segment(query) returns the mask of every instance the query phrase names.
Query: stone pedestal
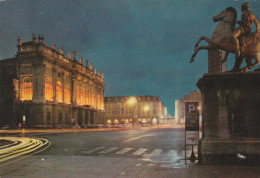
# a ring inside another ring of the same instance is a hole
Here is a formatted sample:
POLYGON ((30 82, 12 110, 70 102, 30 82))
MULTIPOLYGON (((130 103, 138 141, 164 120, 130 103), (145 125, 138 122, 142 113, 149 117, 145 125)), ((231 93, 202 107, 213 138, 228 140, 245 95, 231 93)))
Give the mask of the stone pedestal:
POLYGON ((203 129, 202 138, 200 141, 199 150, 200 164, 250 164, 255 165, 260 164, 260 72, 248 72, 246 73, 233 73, 211 74, 206 74, 198 81, 197 85, 200 89, 202 93, 202 114, 203 120, 202 125, 203 129))

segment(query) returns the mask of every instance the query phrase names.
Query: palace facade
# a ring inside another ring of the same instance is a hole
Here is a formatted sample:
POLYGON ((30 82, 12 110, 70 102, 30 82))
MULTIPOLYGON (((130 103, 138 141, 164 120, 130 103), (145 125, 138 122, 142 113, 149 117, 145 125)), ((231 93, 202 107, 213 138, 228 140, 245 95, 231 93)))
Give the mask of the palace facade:
POLYGON ((164 121, 164 117, 169 116, 167 109, 160 100, 161 99, 157 96, 119 96, 115 97, 105 97, 105 122, 108 124, 132 124, 136 125, 141 124, 150 124, 152 125, 163 124, 167 122, 171 123, 168 119, 164 121))
POLYGON ((0 126, 9 125, 16 126, 24 121, 26 127, 56 128, 77 126, 84 127, 89 124, 94 124, 103 123, 104 111, 104 74, 97 72, 92 63, 89 67, 87 59, 85 67, 83 64, 83 56, 78 62, 76 58, 76 53, 74 50, 73 55, 69 52, 68 57, 65 56, 62 48, 58 51, 54 42, 51 48, 44 44, 44 39, 43 35, 39 35, 38 40, 34 34, 31 41, 22 43, 21 37, 18 40, 18 50, 14 58, 5 59, 0 61, 0 126))

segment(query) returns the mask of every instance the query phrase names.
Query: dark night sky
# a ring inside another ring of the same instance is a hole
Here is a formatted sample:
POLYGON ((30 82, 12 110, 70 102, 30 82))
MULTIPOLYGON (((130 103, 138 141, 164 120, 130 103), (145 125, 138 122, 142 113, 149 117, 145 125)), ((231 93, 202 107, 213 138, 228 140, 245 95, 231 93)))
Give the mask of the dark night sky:
MULTIPOLYGON (((17 39, 20 34, 23 41, 30 41, 32 32, 44 34, 46 44, 50 46, 54 40, 58 49, 63 46, 66 56, 69 51, 76 50, 78 59, 81 55, 93 62, 95 68, 105 74, 105 81, 106 85, 105 96, 151 95, 159 96, 170 112, 174 116, 174 104, 175 100, 182 98, 191 91, 197 90, 196 84, 198 80, 207 70, 207 52, 202 50, 197 57, 195 63, 189 64, 195 43, 202 34, 210 37, 217 24, 212 21, 212 17, 218 14, 227 7, 231 6, 237 8, 239 20, 241 16, 240 5, 245 1, 237 0, 170 0, 0 0, 0 59, 12 57, 16 54, 17 39)), ((251 10, 260 20, 260 2, 256 0, 250 0, 251 10)), ((230 54, 228 68, 232 67, 234 60, 230 54)))

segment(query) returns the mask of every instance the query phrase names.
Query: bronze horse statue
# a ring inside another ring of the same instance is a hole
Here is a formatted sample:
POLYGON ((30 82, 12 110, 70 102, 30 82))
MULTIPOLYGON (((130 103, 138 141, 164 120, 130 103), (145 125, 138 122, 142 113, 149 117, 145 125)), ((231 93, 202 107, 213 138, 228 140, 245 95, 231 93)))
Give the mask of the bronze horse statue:
MULTIPOLYGON (((211 39, 207 37, 203 36, 197 42, 194 49, 194 53, 191 58, 190 63, 194 62, 196 54, 202 49, 207 50, 214 50, 219 49, 223 50, 227 52, 222 62, 226 62, 228 53, 235 53, 235 46, 232 39, 231 35, 233 32, 235 27, 237 16, 236 9, 232 7, 228 7, 218 15, 214 16, 213 19, 214 22, 220 21, 215 30, 211 39), (199 46, 199 43, 203 40, 207 41, 210 46, 199 46)), ((231 71, 236 72, 246 71, 259 64, 260 60, 260 33, 249 33, 251 34, 242 35, 240 38, 240 48, 242 52, 240 56, 236 58, 235 65, 231 71), (247 65, 241 69, 241 63, 245 57, 247 65), (251 62, 255 59, 254 63, 251 62)))

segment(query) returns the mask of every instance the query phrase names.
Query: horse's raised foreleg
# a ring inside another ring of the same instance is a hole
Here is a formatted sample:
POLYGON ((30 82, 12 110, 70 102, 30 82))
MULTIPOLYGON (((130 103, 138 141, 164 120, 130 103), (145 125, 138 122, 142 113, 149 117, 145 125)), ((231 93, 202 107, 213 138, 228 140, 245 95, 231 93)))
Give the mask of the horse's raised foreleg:
POLYGON ((196 51, 198 47, 200 42, 203 40, 207 41, 208 43, 212 43, 213 41, 209 38, 205 36, 201 36, 203 37, 200 37, 196 44, 195 43, 194 51, 196 51))
POLYGON ((197 48, 193 54, 190 60, 190 63, 194 62, 195 58, 195 57, 200 50, 210 50, 217 49, 215 47, 211 46, 201 46, 197 48))

